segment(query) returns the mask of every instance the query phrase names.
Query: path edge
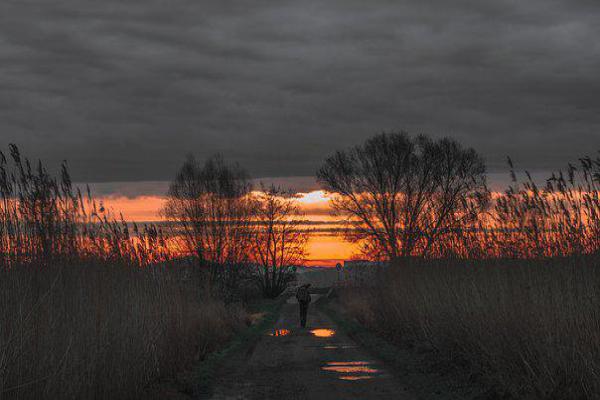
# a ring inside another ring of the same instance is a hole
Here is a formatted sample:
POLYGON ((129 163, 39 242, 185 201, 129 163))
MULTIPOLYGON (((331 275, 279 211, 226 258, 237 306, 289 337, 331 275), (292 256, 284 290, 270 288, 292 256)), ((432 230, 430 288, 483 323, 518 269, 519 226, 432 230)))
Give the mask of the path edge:
POLYGON ((260 302, 252 307, 252 312, 261 312, 266 314, 261 321, 244 329, 239 332, 231 339, 227 345, 219 350, 211 353, 193 368, 191 376, 191 391, 193 399, 206 399, 212 396, 215 373, 218 367, 230 356, 234 354, 250 348, 259 341, 261 337, 267 329, 275 324, 279 317, 282 306, 286 303, 287 297, 282 297, 275 300, 267 300, 260 302))

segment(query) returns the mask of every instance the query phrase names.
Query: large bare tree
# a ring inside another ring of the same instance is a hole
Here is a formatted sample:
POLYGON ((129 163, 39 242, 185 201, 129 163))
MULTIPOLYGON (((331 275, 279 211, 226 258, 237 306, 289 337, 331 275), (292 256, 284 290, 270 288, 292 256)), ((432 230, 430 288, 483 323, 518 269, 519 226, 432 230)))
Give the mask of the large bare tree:
POLYGON ((335 211, 354 223, 349 232, 349 240, 362 243, 364 252, 373 257, 381 259, 392 259, 409 256, 429 256, 436 250, 440 253, 439 243, 445 238, 462 228, 487 206, 489 195, 485 181, 485 166, 481 157, 472 149, 467 149, 450 139, 433 140, 425 136, 412 137, 404 133, 383 134, 370 138, 363 144, 344 151, 339 151, 327 159, 316 175, 325 190, 334 194, 332 202, 335 211))
POLYGON ((305 248, 308 240, 308 233, 301 225, 300 218, 302 214, 295 198, 290 193, 272 186, 261 190, 256 195, 256 215, 257 227, 253 234, 253 257, 257 267, 257 274, 260 287, 266 297, 275 298, 285 290, 289 282, 293 277, 292 267, 304 262, 306 252, 305 248))
POLYGON ((189 156, 180 169, 170 187, 163 213, 167 218, 178 223, 179 235, 185 252, 196 256, 202 265, 210 265, 212 274, 216 273, 218 265, 234 264, 246 261, 250 244, 250 234, 254 205, 250 195, 251 186, 248 175, 239 165, 226 163, 221 156, 215 156, 208 159, 204 164, 200 164, 193 156, 189 156))

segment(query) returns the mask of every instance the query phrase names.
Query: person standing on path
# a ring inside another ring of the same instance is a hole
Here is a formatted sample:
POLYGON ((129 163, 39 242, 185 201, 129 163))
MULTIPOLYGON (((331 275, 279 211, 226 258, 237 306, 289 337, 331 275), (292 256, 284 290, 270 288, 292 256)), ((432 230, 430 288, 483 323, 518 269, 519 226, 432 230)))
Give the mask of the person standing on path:
POLYGON ((300 321, 303 328, 306 326, 306 322, 309 303, 311 302, 311 297, 309 291, 310 284, 304 284, 298 288, 296 293, 296 297, 298 301, 300 310, 300 321))

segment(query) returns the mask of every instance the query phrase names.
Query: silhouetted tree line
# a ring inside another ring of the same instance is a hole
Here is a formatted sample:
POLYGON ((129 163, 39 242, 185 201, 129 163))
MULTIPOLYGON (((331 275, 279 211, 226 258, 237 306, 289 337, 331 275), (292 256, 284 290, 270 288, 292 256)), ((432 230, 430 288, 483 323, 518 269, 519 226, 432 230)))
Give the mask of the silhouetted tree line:
POLYGON ((518 182, 512 163, 509 158, 512 185, 503 193, 491 193, 486 184, 485 166, 482 158, 473 149, 465 148, 455 141, 447 138, 436 140, 423 136, 411 137, 405 133, 376 135, 363 144, 344 151, 339 151, 327 159, 316 175, 323 188, 334 195, 332 203, 336 213, 351 222, 347 231, 347 239, 362 245, 363 252, 372 258, 389 260, 408 257, 492 258, 497 257, 523 258, 565 256, 598 252, 600 248, 600 158, 581 158, 578 165, 570 164, 566 173, 556 172, 547 181, 545 187, 539 188, 528 172, 525 182, 518 182))
POLYGON ((284 291, 293 276, 293 267, 302 263, 305 255, 304 246, 308 239, 308 233, 299 227, 300 210, 291 195, 275 187, 264 188, 257 192, 253 192, 248 173, 237 164, 227 164, 221 156, 213 156, 201 165, 193 156, 189 156, 171 184, 163 213, 170 220, 177 222, 177 229, 182 231, 179 236, 181 247, 185 253, 194 255, 200 267, 208 270, 211 281, 234 287, 243 279, 252 279, 257 282, 264 295, 268 297, 276 297, 284 291))
MULTIPOLYGON (((583 158, 563 172, 555 172, 541 189, 528 174, 526 182, 519 182, 509 159, 513 183, 504 193, 493 193, 487 188, 485 162, 476 151, 448 138, 438 139, 401 133, 384 134, 370 138, 360 145, 337 152, 327 158, 317 173, 317 179, 332 196, 333 211, 347 221, 346 239, 358 244, 365 255, 373 259, 388 260, 410 257, 435 258, 549 257, 597 252, 600 247, 600 158, 583 158)), ((304 262, 309 232, 300 226, 301 211, 292 193, 271 186, 253 190, 248 173, 240 165, 228 163, 220 156, 214 156, 201 163, 191 156, 185 161, 171 184, 163 215, 176 224, 176 234, 164 235, 160 227, 129 225, 122 218, 115 218, 94 201, 88 189, 85 195, 73 185, 65 162, 58 177, 52 177, 40 162, 35 167, 11 144, 8 156, 0 152, 0 262, 7 267, 27 263, 45 264, 59 260, 99 257, 105 260, 125 260, 141 265, 159 262, 181 253, 193 258, 211 282, 234 288, 243 279, 254 279, 265 296, 274 297, 284 291, 293 276, 293 267, 304 262)))

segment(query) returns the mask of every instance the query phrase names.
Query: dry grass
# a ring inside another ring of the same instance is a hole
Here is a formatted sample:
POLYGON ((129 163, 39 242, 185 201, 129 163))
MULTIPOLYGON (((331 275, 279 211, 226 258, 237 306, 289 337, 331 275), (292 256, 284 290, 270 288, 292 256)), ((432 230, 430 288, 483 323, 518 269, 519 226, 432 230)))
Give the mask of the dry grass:
POLYGON ((38 268, 30 266, 0 271, 0 398, 100 399, 105 398, 142 398, 148 385, 160 378, 169 378, 186 368, 227 339, 244 320, 244 314, 240 309, 225 306, 223 302, 202 295, 197 280, 184 269, 139 268, 114 265, 91 264, 38 268))
POLYGON ((0 153, 0 398, 96 399, 145 397, 148 387, 159 379, 173 377, 229 338, 246 317, 240 307, 228 306, 214 296, 215 290, 205 287, 202 271, 179 265, 171 265, 162 233, 156 226, 131 227, 122 219, 114 219, 88 194, 84 196, 74 188, 65 164, 58 178, 50 175, 40 163, 34 168, 15 146, 10 146, 10 156, 0 153))
POLYGON ((488 209, 471 224, 467 223, 443 231, 436 239, 428 256, 420 250, 426 242, 420 238, 412 255, 421 258, 410 261, 397 261, 369 287, 358 288, 345 297, 345 305, 363 322, 398 342, 416 343, 435 350, 435 357, 479 376, 498 391, 499 396, 507 394, 515 398, 566 399, 600 399, 600 271, 597 267, 600 260, 600 158, 585 157, 564 172, 556 172, 540 188, 528 173, 525 182, 518 181, 510 161, 512 184, 504 193, 495 193, 488 209))
POLYGON ((342 298, 350 311, 363 322, 395 341, 403 343, 426 343, 436 350, 436 357, 468 369, 498 390, 499 394, 508 394, 515 398, 568 399, 600 399, 600 271, 597 267, 600 259, 597 255, 548 260, 478 261, 470 263, 444 260, 415 262, 408 266, 391 267, 372 288, 355 289, 342 298))

